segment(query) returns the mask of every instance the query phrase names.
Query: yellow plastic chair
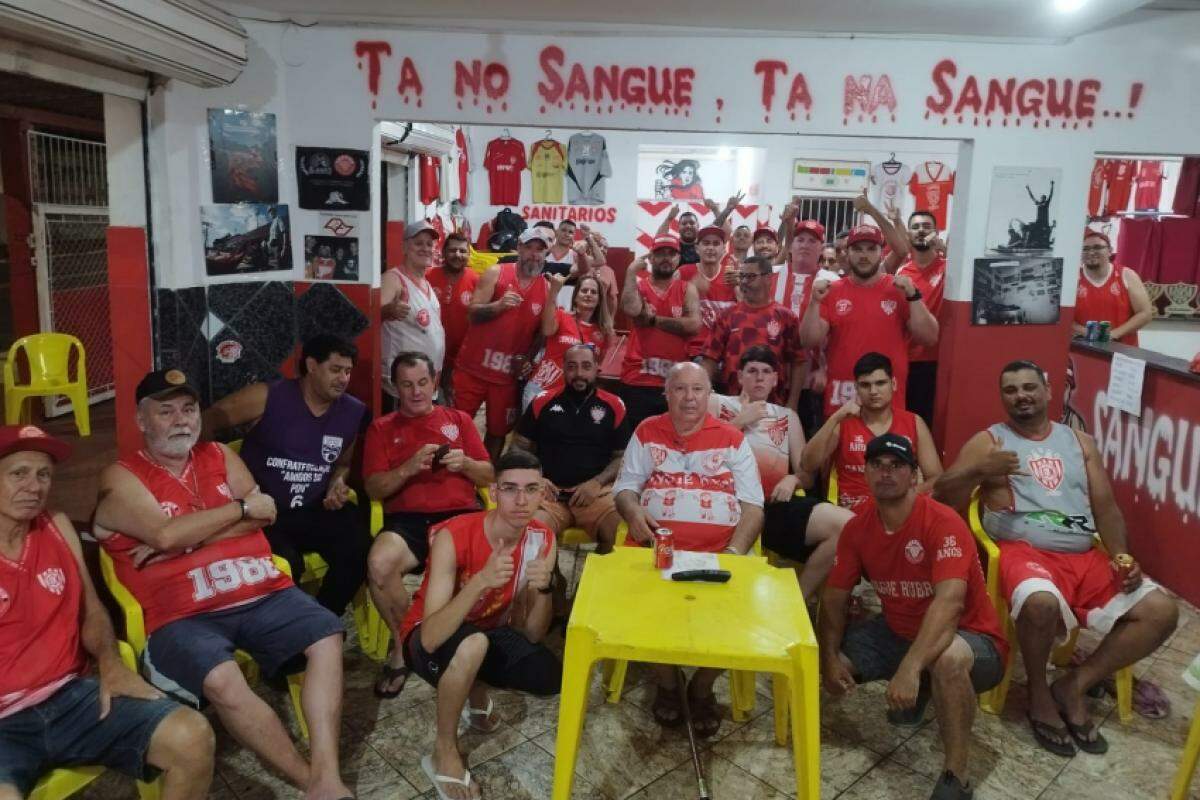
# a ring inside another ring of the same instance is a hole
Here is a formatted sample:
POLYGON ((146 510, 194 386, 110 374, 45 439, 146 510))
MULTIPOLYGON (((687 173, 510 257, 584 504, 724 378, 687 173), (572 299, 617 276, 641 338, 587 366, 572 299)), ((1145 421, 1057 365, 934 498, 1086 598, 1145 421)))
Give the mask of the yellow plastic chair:
MULTIPOLYGON (((146 645, 146 637, 143 610, 134 596, 119 580, 111 556, 101 547, 99 555, 102 576, 106 586, 116 601, 123 615, 125 627, 125 637, 139 659, 146 645)), ((309 733, 302 705, 302 691, 304 672, 287 676, 289 692, 301 737, 307 741, 309 733)), ((246 651, 236 650, 235 659, 249 683, 254 683, 259 678, 258 666, 246 651)), ((280 571, 291 577, 291 570, 287 560, 273 555, 273 562, 280 571)))
POLYGON ((1184 748, 1183 755, 1175 776, 1169 800, 1187 800, 1188 792, 1200 753, 1200 699, 1193 709, 1193 715, 1188 737, 1184 748))
POLYGON ((827 501, 835 505, 839 505, 838 482, 837 471, 836 467, 831 466, 828 477, 827 496, 827 501))
POLYGON ((76 337, 61 333, 43 333, 23 337, 15 341, 9 350, 4 365, 4 391, 6 424, 11 425, 29 421, 30 417, 24 409, 25 400, 34 397, 64 395, 71 400, 75 420, 80 436, 90 436, 90 415, 84 349, 82 344, 76 337), (16 383, 15 364, 18 354, 24 352, 30 371, 30 383, 20 385, 16 383), (69 368, 72 351, 77 351, 78 355, 75 381, 70 380, 69 368))
MULTIPOLYGON (((1003 710, 1019 650, 1014 623, 1010 615, 1007 601, 1000 590, 999 565, 999 549, 995 542, 985 531, 981 523, 979 491, 975 490, 969 508, 969 525, 976 540, 986 554, 986 581, 987 591, 1003 627, 1010 646, 1010 654, 1003 678, 996 687, 980 695, 980 707, 989 713, 1000 715, 1003 710)), ((1126 667, 1117 671, 1114 676, 1117 692, 1117 704, 1119 717, 1122 724, 1128 724, 1132 719, 1133 676, 1131 667, 1126 667)), ((1079 630, 1076 626, 1066 642, 1053 651, 1050 661, 1059 667, 1068 667, 1074 651, 1079 630)), ((1097 538, 1096 547, 1104 549, 1097 538)))
MULTIPOLYGON (((97 778, 104 773, 105 769, 99 766, 79 766, 75 767, 54 769, 42 777, 28 796, 28 800, 62 800, 79 792, 97 778)), ((137 781, 138 796, 143 800, 158 800, 161 794, 161 778, 150 782, 137 781)), ((118 640, 117 644, 122 661, 132 670, 137 671, 136 657, 132 648, 128 643, 118 640)))

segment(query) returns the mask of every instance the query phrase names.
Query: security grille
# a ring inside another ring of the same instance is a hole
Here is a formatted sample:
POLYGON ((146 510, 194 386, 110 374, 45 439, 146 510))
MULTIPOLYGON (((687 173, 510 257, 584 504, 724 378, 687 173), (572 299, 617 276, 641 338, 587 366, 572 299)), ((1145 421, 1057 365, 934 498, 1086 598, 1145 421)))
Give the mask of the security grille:
POLYGON ((107 207, 108 201, 106 166, 106 148, 104 143, 31 130, 28 137, 32 199, 34 203, 72 206, 107 207))
POLYGON ((810 197, 800 197, 800 210, 797 218, 801 220, 812 219, 821 222, 826 230, 826 243, 832 243, 838 232, 848 229, 857 223, 858 214, 854 211, 852 198, 837 198, 812 196, 810 197))

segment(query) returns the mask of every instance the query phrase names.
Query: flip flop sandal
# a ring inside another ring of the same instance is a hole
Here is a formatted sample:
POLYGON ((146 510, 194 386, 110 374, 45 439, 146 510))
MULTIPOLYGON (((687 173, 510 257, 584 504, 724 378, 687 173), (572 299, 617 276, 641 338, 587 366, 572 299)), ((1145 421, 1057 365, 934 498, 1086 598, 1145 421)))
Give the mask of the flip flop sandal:
POLYGON ((661 726, 667 728, 677 727, 683 724, 684 720, 678 688, 666 688, 658 685, 656 695, 652 708, 652 714, 656 722, 661 726), (674 712, 674 716, 670 716, 670 712, 674 712))
POLYGON ((386 663, 382 667, 380 677, 373 686, 374 695, 382 699, 391 699, 397 697, 402 691, 407 681, 410 672, 407 666, 393 667, 386 663), (394 681, 400 677, 404 678, 395 689, 380 688, 390 686, 394 681))
POLYGON ((1133 682, 1133 691, 1132 704, 1135 711, 1144 717, 1151 719, 1162 719, 1170 714, 1170 700, 1159 686, 1149 681, 1135 678, 1133 682))
MULTIPOLYGON (((431 754, 421 758, 421 766, 423 771, 432 783, 439 800, 456 800, 444 792, 443 785, 454 785, 466 787, 469 791, 473 783, 469 769, 464 771, 464 775, 461 779, 438 774, 434 768, 431 754)), ((481 797, 481 795, 475 794, 471 797, 481 797)))
POLYGON ((503 722, 498 717, 494 722, 488 723, 495 709, 493 698, 489 697, 486 708, 482 709, 472 708, 469 703, 465 704, 460 715, 464 723, 472 730, 485 734, 495 732, 503 722), (475 722, 478 717, 483 722, 475 722))
POLYGON ((703 739, 711 738, 719 731, 721 723, 719 708, 714 694, 710 692, 706 697, 698 698, 692 698, 689 691, 689 706, 694 732, 697 737, 703 739))
POLYGON ((1034 738, 1041 747, 1054 754, 1065 757, 1073 757, 1076 753, 1076 749, 1067 739, 1074 739, 1066 727, 1052 725, 1048 723, 1036 720, 1029 716, 1028 718, 1034 738))
POLYGON ((1064 719, 1067 730, 1081 751, 1095 755, 1102 755, 1108 751, 1108 743, 1092 721, 1079 725, 1074 724, 1064 719), (1092 734, 1095 738, 1089 738, 1092 734))

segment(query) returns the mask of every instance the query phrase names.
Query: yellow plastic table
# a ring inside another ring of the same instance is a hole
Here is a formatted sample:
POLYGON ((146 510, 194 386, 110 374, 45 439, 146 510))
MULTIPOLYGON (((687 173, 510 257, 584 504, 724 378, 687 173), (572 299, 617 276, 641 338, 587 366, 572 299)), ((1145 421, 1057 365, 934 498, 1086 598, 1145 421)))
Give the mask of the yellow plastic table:
MULTIPOLYGON (((794 572, 770 567, 762 557, 719 555, 720 566, 733 574, 729 583, 721 584, 664 581, 653 565, 652 549, 619 547, 611 554, 587 558, 567 629, 553 791, 553 800, 568 800, 571 793, 592 668, 597 659, 616 659, 773 673, 777 697, 788 698, 798 798, 817 800, 820 790, 819 761, 818 647, 794 572)), ((781 726, 783 716, 777 708, 776 720, 781 726)))

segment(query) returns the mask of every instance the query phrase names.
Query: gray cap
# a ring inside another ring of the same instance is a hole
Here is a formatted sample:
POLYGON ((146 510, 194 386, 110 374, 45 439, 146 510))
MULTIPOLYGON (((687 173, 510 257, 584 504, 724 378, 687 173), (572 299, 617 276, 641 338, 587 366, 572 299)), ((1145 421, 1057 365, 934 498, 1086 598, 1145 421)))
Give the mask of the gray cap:
POLYGON ((555 239, 554 233, 550 230, 544 227, 534 226, 521 233, 518 240, 520 244, 524 244, 534 241, 541 241, 548 248, 552 245, 555 239))
POLYGON ((405 231, 405 241, 409 240, 424 232, 430 232, 433 236, 435 240, 440 240, 441 236, 437 229, 426 220, 420 220, 407 224, 405 231))

